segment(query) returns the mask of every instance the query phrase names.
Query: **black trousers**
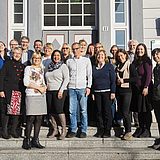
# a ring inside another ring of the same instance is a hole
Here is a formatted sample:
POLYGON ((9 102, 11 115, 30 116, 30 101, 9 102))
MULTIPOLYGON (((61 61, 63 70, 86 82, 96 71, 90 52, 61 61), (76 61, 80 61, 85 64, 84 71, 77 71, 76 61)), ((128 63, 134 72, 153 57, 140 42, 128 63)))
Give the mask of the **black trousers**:
POLYGON ((131 132, 131 121, 130 106, 132 94, 131 92, 126 92, 128 93, 121 93, 117 95, 117 99, 118 109, 119 112, 123 118, 124 128, 125 126, 125 132, 128 133, 126 132, 131 132))
POLYGON ((95 99, 97 110, 97 127, 100 128, 104 128, 106 130, 110 131, 112 126, 112 118, 113 120, 112 116, 111 105, 112 103, 110 99, 110 92, 95 92, 94 95, 95 95, 95 99))
POLYGON ((160 101, 154 101, 153 104, 154 111, 155 115, 158 125, 159 134, 160 136, 160 101))

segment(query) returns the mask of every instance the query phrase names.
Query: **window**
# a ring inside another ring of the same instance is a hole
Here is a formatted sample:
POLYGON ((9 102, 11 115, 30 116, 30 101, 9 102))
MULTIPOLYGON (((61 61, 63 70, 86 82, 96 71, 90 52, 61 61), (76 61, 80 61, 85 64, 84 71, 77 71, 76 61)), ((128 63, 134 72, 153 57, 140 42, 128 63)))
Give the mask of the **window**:
POLYGON ((27 1, 25 0, 10 0, 10 3, 8 3, 8 37, 9 41, 14 38, 18 40, 19 40, 22 35, 27 35, 27 1))
POLYGON ((90 26, 95 27, 96 25, 95 17, 96 13, 95 2, 97 0, 44 0, 44 4, 43 5, 44 9, 43 14, 43 26, 45 27, 50 26, 55 27, 64 26, 69 27, 67 26, 73 27, 78 26, 90 26))
POLYGON ((125 30, 117 30, 115 31, 115 35, 116 39, 115 37, 116 43, 117 44, 119 48, 121 48, 125 49, 125 38, 126 40, 125 35, 126 35, 125 30))
POLYGON ((124 1, 125 0, 115 0, 115 23, 124 23, 125 21, 125 9, 124 4, 125 6, 124 1))
POLYGON ((23 0, 14 0, 14 23, 23 23, 23 0))
POLYGON ((127 43, 129 39, 129 18, 129 1, 127 0, 114 0, 112 4, 111 5, 111 9, 112 13, 111 14, 113 18, 111 25, 112 31, 111 33, 113 34, 112 37, 112 44, 117 44, 120 48, 127 49, 127 43))

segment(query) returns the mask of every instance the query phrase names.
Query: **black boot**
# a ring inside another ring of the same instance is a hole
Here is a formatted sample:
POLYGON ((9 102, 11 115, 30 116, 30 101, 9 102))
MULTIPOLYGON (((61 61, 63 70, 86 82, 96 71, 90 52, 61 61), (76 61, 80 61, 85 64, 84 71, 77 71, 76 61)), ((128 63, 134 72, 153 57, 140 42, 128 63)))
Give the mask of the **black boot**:
POLYGON ((134 132, 132 136, 137 138, 142 134, 143 130, 143 129, 139 127, 140 128, 137 128, 135 132, 134 132))
POLYGON ((98 128, 96 134, 95 133, 94 137, 101 138, 102 138, 102 137, 104 133, 104 129, 102 128, 98 128))
POLYGON ((22 148, 28 150, 32 149, 31 148, 31 145, 30 138, 24 138, 22 148))
POLYGON ((102 137, 104 138, 108 138, 111 137, 111 131, 110 130, 106 130, 106 128, 102 137))
POLYGON ((31 147, 32 147, 41 149, 46 148, 40 144, 39 139, 40 138, 33 138, 31 142, 31 147))
POLYGON ((2 138, 7 139, 11 138, 11 137, 8 132, 8 126, 9 116, 4 114, 1 115, 2 125, 2 138))
POLYGON ((10 133, 13 138, 19 138, 20 136, 17 131, 18 121, 19 123, 19 117, 17 116, 12 116, 12 120, 11 133, 10 133))

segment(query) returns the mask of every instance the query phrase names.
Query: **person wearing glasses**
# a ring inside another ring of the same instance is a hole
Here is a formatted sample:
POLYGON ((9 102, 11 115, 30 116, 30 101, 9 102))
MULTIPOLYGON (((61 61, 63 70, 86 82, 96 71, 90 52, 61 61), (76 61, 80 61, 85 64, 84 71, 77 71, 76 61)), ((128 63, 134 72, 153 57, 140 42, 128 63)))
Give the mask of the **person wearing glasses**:
POLYGON ((29 50, 29 46, 30 40, 27 36, 22 36, 20 42, 20 43, 22 50, 22 59, 21 57, 22 64, 24 64, 26 66, 31 65, 31 59, 33 52, 32 50, 29 50))
POLYGON ((10 46, 10 50, 8 50, 7 54, 11 59, 13 55, 13 53, 12 53, 14 48, 19 46, 18 41, 16 39, 12 39, 12 41, 11 39, 9 44, 10 46))
POLYGON ((62 46, 61 51, 63 55, 62 54, 63 58, 62 56, 64 62, 65 64, 67 60, 72 57, 71 53, 71 49, 69 45, 66 43, 65 42, 62 46))
POLYGON ((4 65, 0 72, 0 98, 1 102, 0 107, 1 114, 2 132, 2 138, 7 139, 11 138, 11 136, 14 138, 19 138, 20 135, 18 134, 17 129, 21 112, 22 93, 24 92, 23 80, 24 70, 24 65, 21 63, 22 49, 18 47, 16 47, 12 50, 13 52, 13 56, 11 60, 6 61, 4 65), (8 131, 9 125, 9 121, 10 119, 13 120, 10 122, 12 122, 10 127, 11 129, 9 133, 8 131))
POLYGON ((87 134, 88 121, 87 112, 87 98, 90 93, 90 90, 92 82, 92 69, 90 59, 82 56, 80 48, 82 46, 77 42, 76 42, 72 44, 72 49, 74 56, 73 58, 69 59, 68 59, 66 63, 69 69, 69 75, 70 80, 68 85, 69 93, 69 108, 70 120, 69 129, 66 137, 69 138, 75 137, 76 135, 80 138, 86 138, 87 134), (79 132, 77 132, 77 108, 80 107, 80 116, 81 114, 80 121, 79 132))
POLYGON ((39 134, 42 120, 42 116, 47 114, 46 95, 46 88, 44 77, 44 72, 43 68, 41 64, 42 58, 41 59, 41 54, 38 54, 34 52, 32 56, 32 65, 26 67, 24 73, 24 77, 23 81, 25 86, 26 86, 26 91, 25 89, 26 95, 25 99, 26 107, 26 112, 27 120, 25 132, 25 139, 24 137, 22 148, 28 150, 32 148, 37 148, 41 149, 45 147, 39 143, 39 134), (30 141, 32 128, 32 125, 34 125, 34 134, 32 140, 33 141, 30 141))

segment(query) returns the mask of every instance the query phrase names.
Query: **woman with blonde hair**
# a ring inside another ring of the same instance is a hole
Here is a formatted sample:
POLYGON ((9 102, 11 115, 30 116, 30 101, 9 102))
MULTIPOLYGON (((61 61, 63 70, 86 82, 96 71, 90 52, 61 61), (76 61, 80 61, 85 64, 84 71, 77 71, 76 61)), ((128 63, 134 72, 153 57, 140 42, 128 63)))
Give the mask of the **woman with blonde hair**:
POLYGON ((97 137, 102 138, 100 137, 107 138, 111 136, 112 116, 111 105, 112 101, 115 97, 115 73, 114 68, 112 64, 108 63, 108 59, 105 50, 101 49, 102 50, 99 50, 96 56, 96 65, 93 66, 93 84, 92 84, 95 101, 97 109, 97 133, 93 136, 97 137))
POLYGON ((64 43, 62 46, 61 50, 62 54, 62 59, 65 64, 67 60, 68 59, 72 57, 71 53, 71 49, 69 45, 67 44, 69 43, 64 43))
POLYGON ((30 147, 41 148, 39 149, 45 148, 39 142, 39 135, 42 119, 42 115, 46 115, 47 114, 46 97, 46 87, 44 79, 44 72, 43 68, 41 64, 42 58, 41 59, 41 54, 33 53, 32 58, 32 65, 25 68, 24 78, 23 80, 26 87, 26 96, 25 100, 26 104, 26 109, 27 121, 25 133, 25 138, 23 142, 22 148, 27 149, 27 150, 32 148, 30 147), (32 128, 33 123, 34 125, 34 135, 31 142, 30 140, 32 128))

